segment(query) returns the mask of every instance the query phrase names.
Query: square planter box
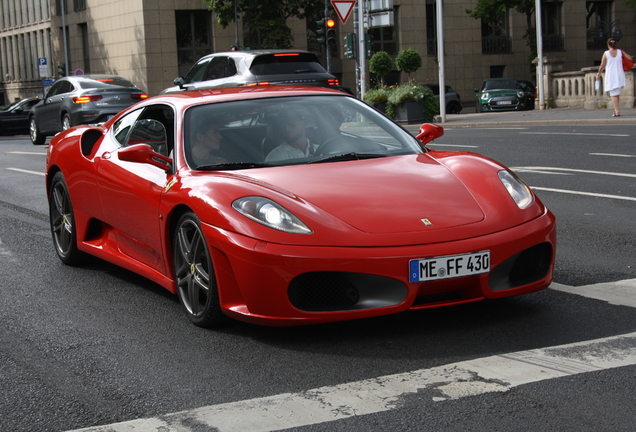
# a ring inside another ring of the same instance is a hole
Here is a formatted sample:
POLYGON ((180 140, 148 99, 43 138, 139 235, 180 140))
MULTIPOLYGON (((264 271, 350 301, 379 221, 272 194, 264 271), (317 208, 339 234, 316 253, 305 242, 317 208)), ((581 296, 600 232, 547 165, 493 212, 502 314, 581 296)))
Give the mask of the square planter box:
POLYGON ((423 123, 426 121, 423 111, 422 113, 423 105, 421 102, 412 101, 408 101, 403 103, 400 107, 396 109, 395 121, 399 124, 408 124, 423 123))

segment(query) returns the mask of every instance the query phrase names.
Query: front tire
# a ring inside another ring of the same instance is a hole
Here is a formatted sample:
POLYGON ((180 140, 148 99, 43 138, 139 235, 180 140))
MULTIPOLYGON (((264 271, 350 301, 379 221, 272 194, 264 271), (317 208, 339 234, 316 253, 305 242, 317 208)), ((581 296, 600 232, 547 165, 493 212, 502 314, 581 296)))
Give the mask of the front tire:
POLYGON ((29 123, 29 131, 31 140, 34 145, 40 145, 44 144, 46 140, 46 136, 40 133, 39 128, 38 130, 37 124, 34 117, 31 117, 29 123))
POLYGON ((186 213, 178 221, 173 238, 174 271, 179 299, 186 315, 191 322, 200 327, 213 327, 219 325, 225 318, 221 311, 215 274, 208 247, 202 232, 198 219, 194 213, 186 213))
POLYGON ((77 248, 77 235, 73 209, 67 185, 61 172, 57 172, 54 177, 51 184, 49 200, 49 206, 50 226, 53 240, 56 252, 59 258, 64 264, 73 266, 81 264, 86 255, 77 248))

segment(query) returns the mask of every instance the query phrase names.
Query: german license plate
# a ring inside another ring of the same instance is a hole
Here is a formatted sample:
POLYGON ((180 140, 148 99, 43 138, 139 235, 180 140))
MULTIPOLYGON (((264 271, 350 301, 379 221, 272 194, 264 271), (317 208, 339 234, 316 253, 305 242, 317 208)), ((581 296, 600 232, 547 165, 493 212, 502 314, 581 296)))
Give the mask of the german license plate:
POLYGON ((511 105, 512 103, 512 101, 497 101, 497 105, 511 105))
POLYGON ((419 282, 444 279, 460 277, 486 273, 490 271, 490 251, 482 251, 472 253, 431 258, 409 260, 409 278, 410 282, 419 282))

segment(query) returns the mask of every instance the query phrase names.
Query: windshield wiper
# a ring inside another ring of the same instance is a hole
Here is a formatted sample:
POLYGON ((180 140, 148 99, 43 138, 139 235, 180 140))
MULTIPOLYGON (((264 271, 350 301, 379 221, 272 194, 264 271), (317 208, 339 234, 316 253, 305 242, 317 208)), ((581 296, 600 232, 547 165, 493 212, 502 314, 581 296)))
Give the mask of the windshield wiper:
POLYGON ((309 73, 313 71, 309 69, 305 69, 303 70, 296 70, 295 72, 296 74, 301 73, 309 73))
POLYGON ((232 162, 228 163, 225 163, 199 166, 195 169, 202 170, 229 170, 238 169, 253 168, 268 167, 272 166, 271 164, 254 162, 232 162))
POLYGON ((349 153, 341 154, 327 157, 322 159, 317 160, 308 162, 310 164, 326 162, 343 161, 357 160, 386 157, 386 154, 370 153, 361 153, 351 152, 349 153))

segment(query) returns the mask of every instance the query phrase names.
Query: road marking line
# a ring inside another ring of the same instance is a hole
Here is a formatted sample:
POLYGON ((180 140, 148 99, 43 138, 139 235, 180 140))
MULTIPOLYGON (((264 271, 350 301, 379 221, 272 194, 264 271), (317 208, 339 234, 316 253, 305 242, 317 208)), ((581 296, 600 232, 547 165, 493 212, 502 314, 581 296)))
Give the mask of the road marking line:
POLYGON ((601 136, 605 137, 609 136, 618 137, 628 137, 631 135, 627 134, 600 134, 578 133, 565 133, 543 132, 520 132, 520 134, 546 135, 570 135, 597 136, 601 136))
POLYGON ((517 386, 540 381, 636 364, 636 332, 611 337, 476 359, 437 367, 314 389, 303 392, 282 394, 273 396, 209 406, 148 419, 141 419, 108 425, 87 428, 76 431, 91 432, 130 432, 153 431, 171 432, 190 430, 187 425, 197 425, 222 432, 236 432, 241 431, 262 432, 293 428, 393 410, 400 406, 401 400, 411 394, 429 395, 433 401, 455 400, 465 397, 497 392, 506 392, 517 386))
POLYGON ((39 176, 44 176, 45 174, 41 172, 39 172, 28 170, 17 168, 12 168, 10 167, 5 169, 29 174, 41 175, 39 176))
POLYGON ((576 191, 559 189, 551 188, 540 187, 530 186, 533 190, 542 191, 561 193, 579 195, 596 197, 603 198, 622 200, 632 201, 636 201, 636 197, 622 196, 606 194, 593 193, 576 191))
POLYGON ((45 156, 48 154, 46 153, 27 152, 17 151, 11 151, 6 153, 10 154, 14 154, 29 155, 38 155, 45 156))
POLYGON ((564 168, 554 167, 543 167, 524 166, 520 167, 512 167, 511 169, 514 171, 519 171, 528 170, 532 171, 536 170, 553 172, 551 171, 559 171, 579 173, 590 174, 604 175, 633 178, 636 178, 636 174, 623 173, 609 172, 603 171, 585 170, 564 168))
POLYGON ((619 157, 630 158, 636 157, 636 155, 615 154, 604 153, 590 153, 590 155, 601 156, 619 157))
POLYGON ((636 279, 632 279, 621 281, 574 287, 553 283, 550 286, 551 289, 605 301, 612 305, 627 306, 636 308, 636 279))

